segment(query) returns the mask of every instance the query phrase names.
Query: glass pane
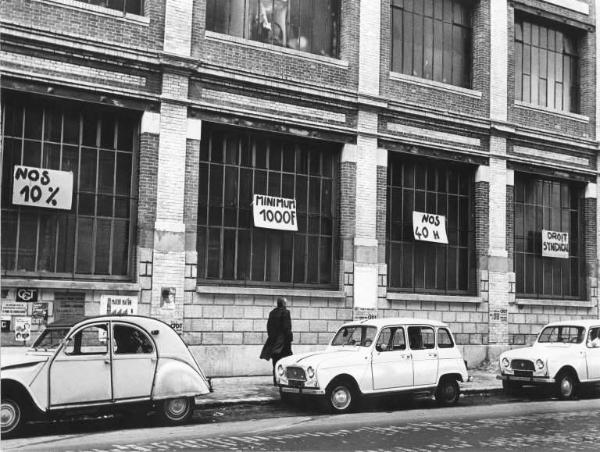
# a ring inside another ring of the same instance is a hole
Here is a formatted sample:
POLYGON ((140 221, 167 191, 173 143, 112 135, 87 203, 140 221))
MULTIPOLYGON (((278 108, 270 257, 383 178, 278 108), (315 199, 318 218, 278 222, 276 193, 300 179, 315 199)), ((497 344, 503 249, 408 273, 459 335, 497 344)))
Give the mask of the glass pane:
POLYGON ((100 151, 99 156, 98 193, 112 194, 114 189, 114 176, 115 154, 114 152, 104 151, 100 151))
POLYGON ((14 270, 16 253, 17 235, 17 212, 7 210, 3 210, 1 214, 1 223, 2 231, 1 238, 1 246, 2 250, 1 257, 2 269, 11 271, 14 270))
POLYGON ((56 238, 57 230, 57 220, 55 216, 51 215, 40 215, 40 224, 38 256, 38 271, 55 272, 55 267, 56 238))
POLYGON ((118 152, 116 158, 116 163, 117 167, 116 174, 116 194, 126 195, 130 194, 131 179, 132 171, 132 158, 131 154, 124 153, 118 152))
POLYGON ((96 192, 96 178, 97 156, 97 151, 93 149, 83 148, 81 152, 80 181, 80 191, 85 191, 96 192))
POLYGON ((114 220, 113 228, 112 259, 112 275, 126 275, 128 272, 128 265, 129 233, 129 221, 118 220, 114 220))
POLYGON ((95 269, 94 273, 97 274, 105 275, 109 274, 110 250, 111 224, 111 220, 102 220, 100 219, 96 221, 96 241, 95 245, 96 253, 95 269))
POLYGON ((58 230, 58 238, 59 238, 57 250, 57 272, 73 272, 76 221, 74 216, 66 215, 59 217, 58 230))
POLYGON ((93 224, 93 220, 86 218, 79 218, 78 223, 77 255, 76 272, 83 274, 92 274, 93 251, 94 247, 93 224))
POLYGON ((31 139, 39 140, 42 138, 43 110, 41 106, 35 106, 29 105, 25 110, 25 120, 24 137, 31 139))

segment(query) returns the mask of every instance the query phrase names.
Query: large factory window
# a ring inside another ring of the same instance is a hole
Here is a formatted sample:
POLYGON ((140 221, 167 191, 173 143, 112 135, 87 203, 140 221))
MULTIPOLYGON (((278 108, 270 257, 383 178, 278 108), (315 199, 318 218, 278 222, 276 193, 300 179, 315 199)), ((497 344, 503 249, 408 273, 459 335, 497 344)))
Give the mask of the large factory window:
POLYGON ((230 283, 273 285, 313 285, 333 286, 338 282, 334 269, 336 264, 337 194, 335 179, 339 145, 250 132, 232 128, 204 127, 200 155, 197 244, 198 256, 198 278, 200 282, 219 281, 230 283), (277 229, 276 221, 265 227, 256 227, 252 201, 256 195, 295 200, 294 215, 284 212, 288 220, 293 217, 298 231, 277 229))
POLYGON ((119 110, 67 102, 46 101, 39 98, 30 98, 5 96, 2 114, 4 119, 3 140, 2 210, 2 269, 5 274, 25 273, 33 275, 96 277, 125 277, 131 274, 131 257, 134 232, 134 220, 137 209, 135 169, 139 115, 119 110), (72 191, 62 182, 72 174, 72 191), (27 171, 29 188, 20 188, 27 171), (38 178, 44 169, 57 171, 38 178), (71 207, 64 210, 64 203, 68 203, 71 207))

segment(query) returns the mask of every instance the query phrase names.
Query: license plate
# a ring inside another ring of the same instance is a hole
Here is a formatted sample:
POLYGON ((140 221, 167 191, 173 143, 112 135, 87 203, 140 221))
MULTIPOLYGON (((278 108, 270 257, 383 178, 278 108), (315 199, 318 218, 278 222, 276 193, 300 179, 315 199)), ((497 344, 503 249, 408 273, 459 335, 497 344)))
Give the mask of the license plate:
POLYGON ((282 392, 289 393, 299 393, 300 391, 300 389, 299 388, 289 387, 283 387, 281 388, 282 392))
POLYGON ((303 381, 295 380, 289 380, 289 386, 295 387, 299 388, 304 387, 304 383, 303 381))

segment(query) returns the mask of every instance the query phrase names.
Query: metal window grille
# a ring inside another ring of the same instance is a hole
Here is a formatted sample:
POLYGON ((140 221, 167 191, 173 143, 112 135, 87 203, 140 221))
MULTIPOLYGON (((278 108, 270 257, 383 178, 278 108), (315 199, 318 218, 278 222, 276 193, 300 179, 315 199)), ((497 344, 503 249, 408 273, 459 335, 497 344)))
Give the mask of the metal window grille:
POLYGON ((462 87, 471 87, 471 51, 472 45, 471 2, 460 0, 392 0, 391 6, 392 20, 392 71, 462 87))
POLYGON ((236 129, 205 126, 203 130, 200 155, 197 244, 198 258, 198 278, 200 282, 226 281, 228 283, 309 286, 319 285, 333 287, 337 280, 336 268, 337 232, 337 209, 336 164, 339 154, 339 146, 317 142, 273 136, 236 129), (296 199, 298 224, 298 232, 254 228, 251 203, 253 193, 296 199))
POLYGON ((47 275, 73 277, 126 279, 131 273, 131 259, 135 233, 135 215, 137 211, 136 163, 139 116, 131 113, 67 102, 48 102, 35 98, 5 96, 3 107, 4 128, 2 137, 3 151, 2 200, 2 269, 4 274, 47 275), (67 211, 12 205, 12 181, 14 164, 74 172, 72 209, 67 211))
POLYGON ((442 164, 431 161, 409 160, 400 155, 391 155, 389 164, 387 190, 387 231, 386 250, 388 269, 388 287, 393 290, 427 293, 466 294, 475 292, 475 260, 473 208, 473 173, 471 169, 447 163, 442 164), (446 216, 448 245, 414 240, 412 216, 413 210, 446 216))
POLYGON ((569 182, 543 179, 521 173, 515 175, 515 190, 514 215, 516 292, 518 296, 549 298, 566 298, 579 299, 585 296, 584 266, 585 262, 583 248, 583 209, 582 188, 569 182), (567 232, 569 236, 569 259, 542 257, 542 229, 554 231, 567 232))
POLYGON ((316 54, 334 57, 338 57, 340 0, 207 0, 206 29, 212 31, 299 50, 316 54))
POLYGON ((516 100, 565 111, 576 112, 578 108, 578 68, 577 39, 573 32, 563 27, 536 22, 532 22, 522 18, 517 18, 515 25, 515 96, 516 100))

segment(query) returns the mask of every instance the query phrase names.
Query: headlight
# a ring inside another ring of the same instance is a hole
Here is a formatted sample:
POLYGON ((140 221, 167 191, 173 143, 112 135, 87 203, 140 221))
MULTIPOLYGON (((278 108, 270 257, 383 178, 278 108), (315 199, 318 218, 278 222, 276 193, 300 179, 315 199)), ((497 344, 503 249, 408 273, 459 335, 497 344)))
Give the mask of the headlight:
POLYGON ((536 367, 541 370, 542 369, 543 369, 545 364, 544 363, 541 359, 538 359, 536 362, 536 367))
POLYGON ((502 359, 502 366, 508 368, 509 366, 509 360, 505 357, 503 358, 502 359))
POLYGON ((280 377, 284 375, 284 369, 282 365, 278 365, 277 370, 278 374, 280 377))
POLYGON ((307 375, 309 379, 313 379, 315 374, 314 369, 312 367, 308 367, 307 370, 307 375))

